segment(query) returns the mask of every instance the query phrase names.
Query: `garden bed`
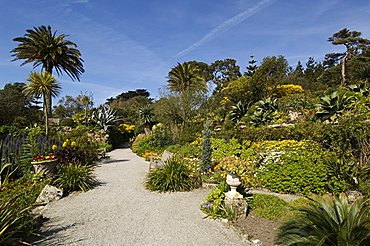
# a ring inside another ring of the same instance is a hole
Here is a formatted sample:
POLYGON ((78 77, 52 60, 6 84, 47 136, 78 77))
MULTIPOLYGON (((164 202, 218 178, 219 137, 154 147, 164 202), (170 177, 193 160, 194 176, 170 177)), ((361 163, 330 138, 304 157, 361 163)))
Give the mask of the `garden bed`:
POLYGON ((234 225, 237 230, 244 235, 247 235, 248 240, 252 241, 257 239, 261 241, 264 246, 274 246, 274 239, 277 229, 280 225, 282 221, 277 221, 261 218, 256 216, 251 213, 246 217, 242 217, 237 220, 234 225))

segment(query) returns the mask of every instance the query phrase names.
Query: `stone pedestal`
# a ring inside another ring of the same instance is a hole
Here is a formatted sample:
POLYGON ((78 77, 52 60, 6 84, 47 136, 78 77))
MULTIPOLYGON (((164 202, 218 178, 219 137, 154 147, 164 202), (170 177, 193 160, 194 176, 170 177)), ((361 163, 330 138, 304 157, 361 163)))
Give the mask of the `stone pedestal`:
POLYGON ((243 197, 243 195, 236 191, 237 187, 241 184, 241 182, 238 175, 234 174, 229 174, 229 173, 227 174, 226 183, 230 186, 231 190, 230 191, 226 193, 226 200, 232 200, 236 199, 236 200, 244 198, 243 197))

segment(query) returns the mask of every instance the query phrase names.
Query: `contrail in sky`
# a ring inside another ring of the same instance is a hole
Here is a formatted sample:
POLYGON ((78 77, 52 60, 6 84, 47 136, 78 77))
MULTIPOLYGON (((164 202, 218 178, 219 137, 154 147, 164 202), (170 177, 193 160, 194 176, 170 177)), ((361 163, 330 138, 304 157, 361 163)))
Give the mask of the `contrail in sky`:
POLYGON ((199 40, 187 48, 181 51, 175 55, 175 58, 180 58, 194 50, 196 48, 213 39, 216 35, 220 33, 228 30, 234 26, 242 22, 248 18, 252 16, 261 10, 273 3, 276 0, 262 0, 252 7, 251 7, 237 15, 225 21, 221 24, 213 29, 203 37, 199 40))

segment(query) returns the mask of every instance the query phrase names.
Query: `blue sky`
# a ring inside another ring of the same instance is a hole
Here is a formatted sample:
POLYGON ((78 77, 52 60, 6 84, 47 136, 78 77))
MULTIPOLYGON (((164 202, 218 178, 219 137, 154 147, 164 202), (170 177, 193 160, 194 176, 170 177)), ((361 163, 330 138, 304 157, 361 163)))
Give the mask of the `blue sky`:
POLYGON ((21 62, 11 62, 10 50, 18 44, 11 40, 15 37, 24 36, 25 30, 42 25, 49 25, 60 34, 69 34, 68 39, 76 43, 81 52, 86 72, 81 76, 81 82, 73 82, 65 75, 59 77, 63 90, 62 95, 77 95, 82 91, 93 92, 95 104, 105 103, 105 99, 136 88, 147 88, 153 97, 157 97, 159 88, 165 86, 167 73, 177 62, 195 60, 210 63, 218 59, 235 58, 244 72, 249 56, 253 54, 259 63, 264 56, 284 55, 293 67, 300 59, 304 64, 310 55, 321 61, 325 53, 341 50, 344 48, 331 45, 326 39, 333 33, 345 27, 362 32, 363 36, 370 39, 370 1, 358 0, 354 1, 340 0, 176 0, 62 0, 0 0, 0 5, 2 10, 0 32, 0 89, 8 82, 25 81, 32 70, 32 65, 20 66, 21 62))

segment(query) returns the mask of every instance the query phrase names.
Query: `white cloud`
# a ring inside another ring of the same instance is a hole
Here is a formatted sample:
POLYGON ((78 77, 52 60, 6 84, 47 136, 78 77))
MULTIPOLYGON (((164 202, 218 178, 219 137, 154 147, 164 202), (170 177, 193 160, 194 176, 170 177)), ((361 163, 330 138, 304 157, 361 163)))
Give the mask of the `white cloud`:
POLYGON ((72 2, 74 3, 89 3, 89 0, 76 0, 74 1, 72 2))
POLYGON ((175 55, 176 58, 180 58, 189 53, 198 47, 211 40, 220 33, 228 30, 234 26, 242 22, 248 18, 259 12, 261 10, 265 8, 274 2, 276 0, 262 0, 255 5, 251 7, 237 15, 225 21, 218 26, 213 29, 204 36, 199 40, 187 48, 181 51, 175 55))

